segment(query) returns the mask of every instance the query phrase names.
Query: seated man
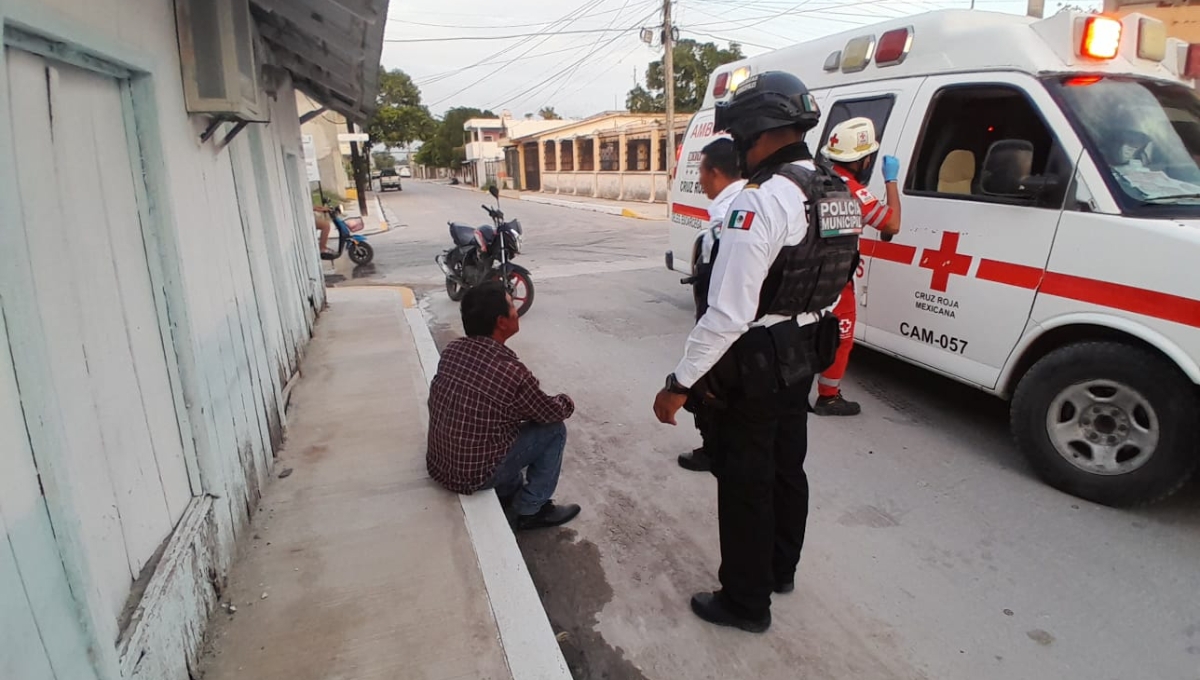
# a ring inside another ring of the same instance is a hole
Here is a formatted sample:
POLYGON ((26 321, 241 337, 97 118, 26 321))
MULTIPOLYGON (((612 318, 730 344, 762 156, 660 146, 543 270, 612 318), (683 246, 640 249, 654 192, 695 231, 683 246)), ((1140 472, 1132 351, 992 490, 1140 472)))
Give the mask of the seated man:
POLYGON ((519 331, 519 318, 510 296, 500 282, 487 282, 468 291, 461 302, 461 315, 466 337, 450 343, 442 354, 437 373, 430 386, 427 467, 430 476, 451 491, 467 494, 493 487, 503 503, 516 515, 515 528, 519 530, 558 526, 570 521, 581 511, 578 505, 556 506, 550 499, 557 486, 566 439, 565 421, 575 411, 573 401, 564 394, 551 397, 540 389, 538 381, 504 343, 519 331))

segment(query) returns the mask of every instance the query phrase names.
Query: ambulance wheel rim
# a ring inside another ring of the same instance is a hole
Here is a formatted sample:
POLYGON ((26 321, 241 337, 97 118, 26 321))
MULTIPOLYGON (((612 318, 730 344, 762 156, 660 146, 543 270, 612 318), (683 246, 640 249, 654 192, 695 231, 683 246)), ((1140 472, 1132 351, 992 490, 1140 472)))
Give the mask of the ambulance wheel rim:
POLYGON ((1161 431, 1157 414, 1149 401, 1141 394, 1127 385, 1111 380, 1091 380, 1068 386, 1054 398, 1047 413, 1047 430, 1051 441, 1060 455, 1073 465, 1089 473, 1108 476, 1126 474, 1143 466, 1151 459, 1157 447, 1161 431))

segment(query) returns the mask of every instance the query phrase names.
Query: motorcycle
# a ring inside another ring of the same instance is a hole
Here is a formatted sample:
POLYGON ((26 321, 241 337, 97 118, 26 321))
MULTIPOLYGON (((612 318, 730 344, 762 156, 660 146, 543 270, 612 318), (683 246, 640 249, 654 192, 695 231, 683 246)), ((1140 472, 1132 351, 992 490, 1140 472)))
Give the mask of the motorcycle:
POLYGON ((325 203, 329 209, 329 215, 338 232, 338 242, 337 251, 333 253, 322 252, 320 256, 322 260, 335 260, 348 250, 349 259, 357 265, 367 265, 373 260, 374 254, 373 249, 367 241, 365 236, 352 233, 348 225, 341 217, 341 206, 325 203))
POLYGON ((505 221, 504 213, 499 209, 499 191, 494 185, 489 191, 497 203, 496 209, 481 205, 492 219, 493 224, 477 227, 449 221, 449 230, 454 246, 437 256, 435 260, 445 275, 447 295, 455 302, 460 301, 471 288, 489 280, 501 280, 512 297, 518 314, 523 316, 531 306, 534 298, 534 287, 529 270, 510 262, 520 251, 524 231, 517 219, 505 221))

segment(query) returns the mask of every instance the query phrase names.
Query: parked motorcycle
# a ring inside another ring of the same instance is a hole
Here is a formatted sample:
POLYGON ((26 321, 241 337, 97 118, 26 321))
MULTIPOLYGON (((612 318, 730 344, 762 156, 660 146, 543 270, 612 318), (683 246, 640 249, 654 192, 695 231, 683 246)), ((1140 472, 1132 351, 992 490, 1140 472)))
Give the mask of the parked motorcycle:
POLYGON ((486 205, 480 206, 492 217, 493 224, 477 227, 449 221, 449 230, 454 246, 435 258, 446 277, 446 291, 452 301, 460 301, 471 288, 489 280, 502 280, 512 298, 519 315, 524 315, 531 306, 534 298, 534 287, 529 270, 511 262, 512 258, 520 253, 523 231, 519 221, 515 219, 506 221, 499 207, 499 191, 494 185, 489 191, 498 204, 494 210, 486 205))
POLYGON ((373 259, 375 253, 364 235, 354 234, 341 216, 341 206, 328 204, 330 217, 336 227, 338 234, 338 244, 336 252, 330 253, 321 253, 321 260, 334 260, 341 256, 344 252, 348 252, 349 258, 357 265, 369 264, 373 259))

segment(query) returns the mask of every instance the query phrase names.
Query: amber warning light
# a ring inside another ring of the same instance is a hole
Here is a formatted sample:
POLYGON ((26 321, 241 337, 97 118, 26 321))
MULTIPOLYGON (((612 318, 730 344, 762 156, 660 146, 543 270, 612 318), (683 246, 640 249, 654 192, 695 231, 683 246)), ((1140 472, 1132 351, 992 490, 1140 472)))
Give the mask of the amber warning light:
POLYGON ((1086 17, 1081 45, 1081 55, 1096 59, 1112 59, 1116 57, 1119 51, 1122 26, 1120 21, 1103 16, 1086 17))

